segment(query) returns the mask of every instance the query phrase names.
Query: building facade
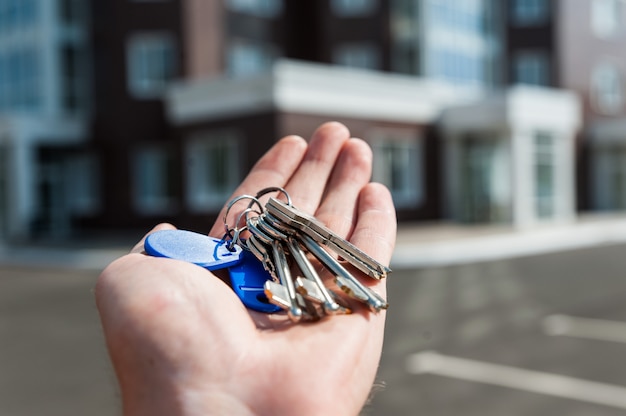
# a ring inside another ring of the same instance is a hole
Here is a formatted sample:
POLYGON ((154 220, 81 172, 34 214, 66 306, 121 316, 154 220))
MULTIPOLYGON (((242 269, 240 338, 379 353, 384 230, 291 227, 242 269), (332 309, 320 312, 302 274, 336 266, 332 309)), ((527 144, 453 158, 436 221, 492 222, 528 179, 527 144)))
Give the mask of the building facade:
POLYGON ((619 208, 619 184, 591 187, 588 183, 607 183, 607 175, 621 182, 617 152, 603 150, 621 146, 622 127, 622 2, 618 0, 320 0, 109 0, 0 0, 0 230, 10 238, 97 230, 145 229, 158 221, 171 221, 182 227, 207 231, 221 205, 257 158, 281 136, 294 133, 306 137, 323 121, 334 119, 346 123, 354 135, 366 139, 374 150, 374 179, 390 186, 401 221, 501 222, 520 226, 572 220, 578 207, 619 208), (1 64, 16 49, 19 63, 1 64), (14 18, 30 29, 10 29, 14 18), (34 97, 42 101, 34 112, 34 97))

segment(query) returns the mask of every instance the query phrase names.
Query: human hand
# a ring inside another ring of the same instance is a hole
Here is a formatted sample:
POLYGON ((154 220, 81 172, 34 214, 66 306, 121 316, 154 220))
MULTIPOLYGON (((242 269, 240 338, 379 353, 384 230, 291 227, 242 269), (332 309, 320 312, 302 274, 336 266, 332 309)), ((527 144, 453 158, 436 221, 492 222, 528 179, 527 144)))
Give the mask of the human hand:
MULTIPOLYGON (((350 415, 359 413, 371 390, 382 350, 385 311, 375 314, 358 304, 353 314, 329 317, 314 323, 290 324, 282 314, 266 315, 247 310, 228 285, 207 270, 189 263, 142 255, 143 239, 130 254, 115 261, 104 270, 98 280, 95 293, 108 349, 119 382, 124 415, 229 415, 240 414, 303 415, 312 414, 350 415)), ((396 228, 395 211, 388 190, 381 185, 369 183, 372 157, 370 148, 362 140, 350 138, 348 130, 339 123, 327 123, 318 128, 308 145, 301 137, 289 136, 276 143, 256 164, 233 195, 253 194, 267 186, 283 186, 291 196, 294 206, 315 216, 329 227, 384 264, 388 264, 394 247, 396 228)), ((380 295, 386 296, 385 281, 376 281, 355 272, 380 295)), ((224 233, 221 218, 208 234, 219 237, 224 233)), ((174 228, 164 223, 154 229, 174 228)), ((231 224, 237 213, 232 212, 229 219, 231 224)))

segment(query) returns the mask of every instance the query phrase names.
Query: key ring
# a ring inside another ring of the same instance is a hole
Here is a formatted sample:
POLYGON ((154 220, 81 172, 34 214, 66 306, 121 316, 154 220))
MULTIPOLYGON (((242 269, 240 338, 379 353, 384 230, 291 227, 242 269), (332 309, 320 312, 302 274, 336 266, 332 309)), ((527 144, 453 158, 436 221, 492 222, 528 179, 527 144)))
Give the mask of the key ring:
POLYGON ((258 192, 255 197, 257 201, 263 196, 269 193, 274 192, 280 192, 286 197, 287 201, 287 205, 291 206, 292 202, 291 198, 289 194, 284 188, 280 187, 267 187, 258 192))
POLYGON ((235 228, 231 229, 233 233, 229 246, 232 247, 232 244, 236 244, 245 249, 249 251, 247 244, 244 239, 241 238, 241 233, 248 230, 248 225, 249 214, 253 212, 259 216, 262 214, 256 210, 251 208, 247 208, 246 210, 242 211, 239 215, 237 219, 235 228), (245 225, 241 227, 236 227, 242 220, 245 215, 245 225))
POLYGON ((226 234, 230 236, 232 230, 236 230, 238 225, 242 218, 240 214, 238 217, 234 227, 230 228, 227 222, 227 218, 231 210, 236 203, 242 200, 247 199, 251 200, 246 211, 256 204, 259 208, 261 213, 264 209, 258 198, 251 195, 244 194, 237 197, 228 202, 223 218, 223 223, 225 228, 226 234))

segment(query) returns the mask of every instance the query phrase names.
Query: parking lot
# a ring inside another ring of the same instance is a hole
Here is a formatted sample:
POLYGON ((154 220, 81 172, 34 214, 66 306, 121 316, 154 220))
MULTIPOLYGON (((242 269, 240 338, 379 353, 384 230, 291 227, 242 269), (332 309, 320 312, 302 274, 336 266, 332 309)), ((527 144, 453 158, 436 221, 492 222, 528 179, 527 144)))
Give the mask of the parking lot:
POLYGON ((550 254, 444 267, 397 271, 389 282, 391 307, 389 311, 386 342, 378 379, 386 386, 377 393, 366 414, 451 416, 462 415, 587 415, 602 416, 623 415, 626 410, 626 306, 626 245, 614 245, 550 254))
MULTIPOLYGON (((611 245, 556 253, 445 266, 421 267, 395 270, 388 283, 390 304, 385 345, 374 398, 362 414, 373 415, 581 415, 608 416, 624 414, 626 391, 626 302, 626 245, 611 245)), ((99 272, 94 270, 22 265, 0 267, 0 415, 119 415, 119 401, 100 331, 91 289, 99 272)))

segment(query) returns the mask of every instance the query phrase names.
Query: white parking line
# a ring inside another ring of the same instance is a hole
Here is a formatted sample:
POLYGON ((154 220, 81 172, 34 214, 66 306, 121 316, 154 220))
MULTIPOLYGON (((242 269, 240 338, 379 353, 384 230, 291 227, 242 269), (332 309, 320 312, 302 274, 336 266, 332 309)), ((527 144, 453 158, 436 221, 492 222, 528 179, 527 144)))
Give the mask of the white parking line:
POLYGON ((619 408, 626 409, 626 387, 573 378, 566 376, 489 363, 462 358, 442 355, 433 351, 424 351, 409 356, 406 364, 408 372, 414 374, 432 374, 469 381, 517 389, 536 393, 592 403, 619 408))
POLYGON ((543 319, 543 329, 546 334, 556 336, 566 336, 616 342, 626 343, 626 322, 575 317, 564 315, 551 315, 543 319))

